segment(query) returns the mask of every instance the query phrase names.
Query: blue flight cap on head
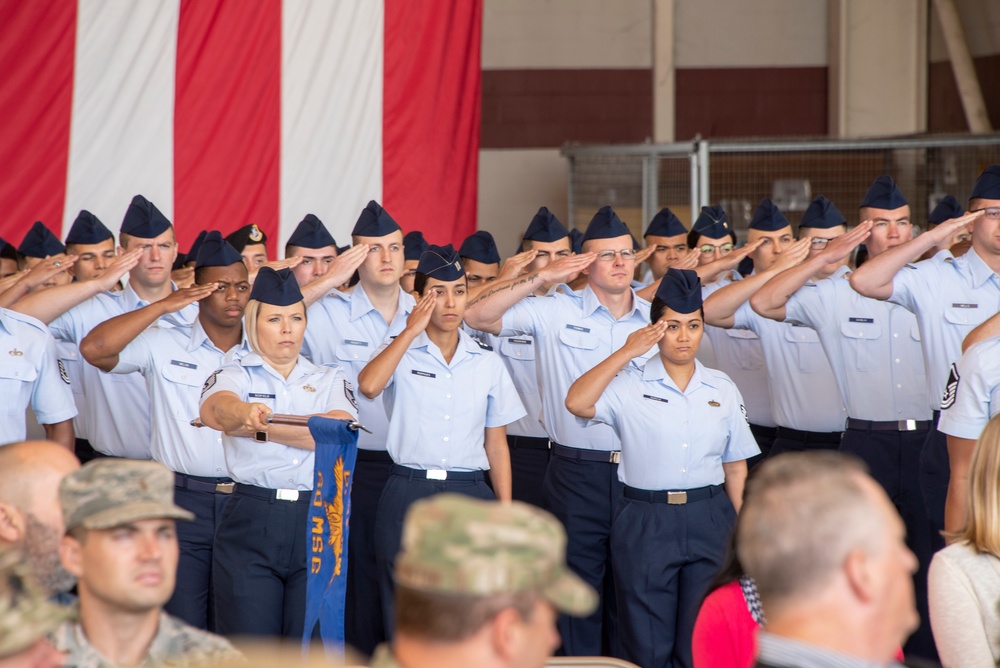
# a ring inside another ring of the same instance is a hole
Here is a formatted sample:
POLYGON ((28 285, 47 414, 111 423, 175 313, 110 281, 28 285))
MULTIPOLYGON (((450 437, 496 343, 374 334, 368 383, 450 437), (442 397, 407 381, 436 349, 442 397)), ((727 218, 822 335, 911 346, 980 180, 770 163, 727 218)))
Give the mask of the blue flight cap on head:
POLYGON ((869 207, 887 210, 892 210, 907 206, 908 202, 891 177, 887 175, 880 175, 875 179, 862 200, 860 207, 869 207))
POLYGON ((626 225, 619 218, 610 206, 604 206, 594 215, 583 235, 583 242, 590 240, 599 239, 617 238, 623 236, 632 236, 626 225))
POLYGON ((219 231, 213 230, 205 235, 195 259, 195 268, 218 266, 227 266, 242 262, 242 255, 229 242, 224 239, 219 231))
POLYGON ((557 241, 567 237, 570 233, 556 216, 549 211, 546 207, 542 206, 532 219, 524 234, 523 239, 527 240, 547 243, 557 241))
POLYGON ((644 237, 648 236, 671 237, 675 236, 686 235, 688 231, 681 222, 670 209, 665 207, 658 212, 653 218, 645 232, 644 237))
POLYGON ((132 200, 126 212, 120 229, 121 233, 127 234, 134 237, 146 239, 153 239, 170 229, 171 223, 155 206, 154 204, 141 195, 135 195, 132 200))
POLYGON ((28 231, 17 250, 22 255, 26 257, 41 258, 58 255, 65 252, 65 248, 55 235, 40 221, 36 221, 28 231))
POLYGON ((928 217, 928 223, 933 224, 939 224, 948 220, 960 217, 964 214, 964 209, 957 199, 951 195, 945 195, 939 202, 928 217))
POLYGON ((992 164, 985 168, 983 172, 978 177, 969 199, 979 199, 1000 200, 1000 165, 996 164, 992 164))
POLYGON ((719 206, 703 206, 692 228, 693 232, 711 239, 721 239, 729 236, 732 230, 726 212, 719 206))
POLYGON ((266 244, 267 236, 256 224, 250 224, 244 226, 229 234, 224 238, 235 248, 242 253, 248 245, 266 244))
POLYGON ((421 256, 415 272, 443 281, 453 281, 461 278, 466 274, 461 264, 460 257, 451 244, 444 246, 429 245, 421 256))
POLYGON ((459 256, 463 259, 468 259, 485 264, 500 263, 500 256, 493 237, 488 231, 480 230, 467 237, 462 243, 458 252, 459 256))
POLYGON ((823 195, 817 195, 809 204, 799 224, 799 228, 829 229, 846 224, 846 220, 837 207, 823 195))
POLYGON ((790 222, 785 217, 769 198, 763 198, 754 213, 749 225, 749 229, 767 232, 774 232, 790 226, 790 222))
POLYGON ((695 271, 669 268, 661 280, 655 294, 656 298, 660 299, 668 308, 679 313, 686 314, 698 311, 702 306, 702 295, 700 278, 695 271))
POLYGON ((382 206, 371 199, 360 215, 353 230, 351 235, 370 237, 383 237, 401 229, 397 223, 382 206))
POLYGON ((93 214, 85 210, 81 210, 75 220, 66 238, 66 244, 90 245, 100 243, 108 239, 113 239, 113 233, 93 214))
POLYGON ((404 260, 419 260, 421 255, 428 247, 428 243, 424 238, 422 232, 418 231, 412 231, 403 236, 404 254, 404 260))
POLYGON ((286 244, 311 249, 318 249, 330 246, 336 247, 336 242, 323 223, 315 215, 310 213, 305 216, 295 229, 286 244))
POLYGON ((570 232, 571 245, 573 253, 580 254, 584 253, 582 247, 584 235, 578 229, 574 228, 570 232))
POLYGON ((266 304, 278 306, 289 306, 303 301, 303 297, 296 279, 290 268, 284 268, 277 271, 270 267, 262 266, 258 272, 251 291, 250 298, 266 304))

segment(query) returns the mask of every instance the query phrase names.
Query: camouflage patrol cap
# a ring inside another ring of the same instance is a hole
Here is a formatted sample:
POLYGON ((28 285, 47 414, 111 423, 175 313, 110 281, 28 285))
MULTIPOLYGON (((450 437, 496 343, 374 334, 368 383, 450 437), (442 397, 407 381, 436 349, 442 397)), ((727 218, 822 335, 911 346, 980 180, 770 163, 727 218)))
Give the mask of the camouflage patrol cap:
POLYGON ((72 616, 71 610, 50 603, 31 573, 30 566, 17 551, 8 550, 0 553, 0 658, 5 658, 25 650, 50 633, 64 621, 72 616))
POLYGON ((595 591, 567 568, 565 559, 566 535, 562 525, 549 513, 524 503, 501 504, 454 494, 440 494, 414 503, 408 511, 403 529, 402 550, 396 560, 395 573, 396 582, 411 589, 436 593, 482 596, 535 590, 559 610, 573 615, 584 616, 596 609, 598 599, 595 591))
POLYGON ((100 459, 89 462, 63 479, 59 489, 59 496, 67 530, 79 527, 87 529, 107 529, 140 520, 166 518, 185 520, 194 520, 194 515, 173 503, 174 485, 174 473, 158 462, 117 459, 100 459))

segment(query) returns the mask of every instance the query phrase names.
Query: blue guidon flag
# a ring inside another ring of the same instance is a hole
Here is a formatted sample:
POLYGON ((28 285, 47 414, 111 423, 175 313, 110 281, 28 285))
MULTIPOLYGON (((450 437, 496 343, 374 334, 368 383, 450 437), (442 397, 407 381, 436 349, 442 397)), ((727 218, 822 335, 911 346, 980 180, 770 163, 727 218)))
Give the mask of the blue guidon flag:
POLYGON ((307 652, 311 640, 317 637, 322 639, 328 657, 343 657, 345 638, 344 629, 351 485, 357 453, 357 432, 350 429, 345 421, 314 416, 309 418, 308 427, 316 443, 313 493, 306 530, 308 570, 305 625, 303 633, 303 650, 307 652))

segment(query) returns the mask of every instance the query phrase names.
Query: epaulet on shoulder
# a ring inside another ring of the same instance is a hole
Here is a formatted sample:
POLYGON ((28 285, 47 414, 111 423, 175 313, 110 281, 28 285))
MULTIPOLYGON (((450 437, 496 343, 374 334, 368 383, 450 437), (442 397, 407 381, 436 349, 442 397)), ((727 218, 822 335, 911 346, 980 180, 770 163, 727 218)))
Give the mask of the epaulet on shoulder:
POLYGON ((493 347, 477 339, 475 339, 477 344, 481 349, 489 351, 494 351, 493 347))
POLYGON ((5 309, 5 315, 16 321, 29 325, 43 332, 48 333, 48 328, 42 322, 31 316, 9 309, 5 309))

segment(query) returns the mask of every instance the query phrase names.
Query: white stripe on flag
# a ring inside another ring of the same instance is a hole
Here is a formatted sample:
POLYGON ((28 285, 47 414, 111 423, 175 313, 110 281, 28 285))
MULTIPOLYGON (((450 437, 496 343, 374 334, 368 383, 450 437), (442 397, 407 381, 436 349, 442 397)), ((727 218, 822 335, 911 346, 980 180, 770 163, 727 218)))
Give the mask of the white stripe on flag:
POLYGON ((384 3, 377 0, 341 0, 337 2, 315 2, 311 0, 283 0, 280 215, 279 253, 283 253, 285 241, 306 213, 315 213, 326 225, 340 245, 348 244, 350 232, 361 210, 370 199, 382 200, 382 121, 384 3))
POLYGON ((176 48, 180 0, 79 0, 73 104, 67 192, 63 221, 63 237, 80 209, 87 209, 99 217, 116 235, 126 208, 134 195, 140 193, 149 198, 169 218, 173 218, 173 139, 176 48))

